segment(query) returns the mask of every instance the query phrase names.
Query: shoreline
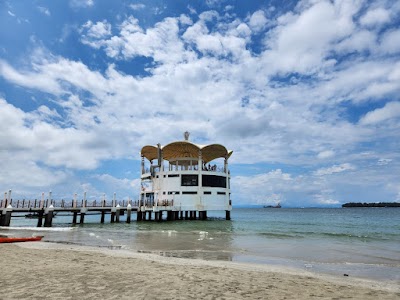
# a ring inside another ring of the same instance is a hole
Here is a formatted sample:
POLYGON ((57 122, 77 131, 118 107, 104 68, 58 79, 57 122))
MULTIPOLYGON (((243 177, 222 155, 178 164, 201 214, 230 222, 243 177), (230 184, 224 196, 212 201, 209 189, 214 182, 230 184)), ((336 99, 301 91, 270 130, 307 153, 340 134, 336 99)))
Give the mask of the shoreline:
POLYGON ((225 261, 211 261, 160 256, 146 253, 137 253, 121 249, 110 249, 43 242, 29 242, 16 245, 0 245, 1 252, 0 261, 3 270, 7 270, 0 279, 0 283, 3 288, 4 299, 35 298, 45 296, 53 298, 80 298, 87 299, 98 298, 105 299, 154 298, 165 299, 169 298, 188 299, 192 298, 249 299, 265 298, 274 299, 309 299, 315 297, 329 299, 333 298, 372 299, 382 298, 389 299, 398 299, 400 295, 400 282, 384 282, 353 277, 342 277, 315 273, 289 267, 225 261))

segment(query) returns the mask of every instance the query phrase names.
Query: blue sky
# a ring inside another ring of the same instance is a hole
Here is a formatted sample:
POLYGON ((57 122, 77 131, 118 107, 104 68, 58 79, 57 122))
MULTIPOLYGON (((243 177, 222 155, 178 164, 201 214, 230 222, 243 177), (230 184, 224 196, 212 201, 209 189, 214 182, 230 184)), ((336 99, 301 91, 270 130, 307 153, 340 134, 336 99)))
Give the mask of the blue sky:
POLYGON ((189 131, 193 143, 220 143, 235 151, 230 160, 232 199, 235 204, 271 204, 279 201, 285 206, 335 206, 352 201, 359 202, 400 201, 400 3, 396 1, 216 1, 117 1, 83 0, 55 1, 0 1, 0 191, 13 190, 13 198, 39 198, 42 192, 52 191, 54 198, 72 199, 74 192, 81 196, 86 190, 89 198, 112 197, 137 199, 139 193, 140 149, 147 144, 167 143, 183 139, 183 131, 189 131))

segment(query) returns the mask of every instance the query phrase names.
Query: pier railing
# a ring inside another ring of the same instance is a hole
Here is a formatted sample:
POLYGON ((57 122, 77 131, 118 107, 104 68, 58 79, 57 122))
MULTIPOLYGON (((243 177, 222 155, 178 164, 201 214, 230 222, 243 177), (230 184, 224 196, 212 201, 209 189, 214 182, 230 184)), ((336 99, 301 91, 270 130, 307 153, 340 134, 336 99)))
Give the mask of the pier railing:
POLYGON ((118 205, 122 207, 126 207, 129 203, 133 207, 139 206, 140 202, 139 200, 113 200, 109 201, 103 200, 63 200, 65 199, 57 200, 51 199, 41 200, 37 199, 31 200, 21 199, 23 200, 16 200, 12 199, 10 200, 6 199, 0 201, 0 207, 6 208, 9 204, 14 208, 42 208, 49 207, 51 204, 53 207, 66 208, 77 208, 90 207, 94 208, 109 207, 115 207, 118 205))

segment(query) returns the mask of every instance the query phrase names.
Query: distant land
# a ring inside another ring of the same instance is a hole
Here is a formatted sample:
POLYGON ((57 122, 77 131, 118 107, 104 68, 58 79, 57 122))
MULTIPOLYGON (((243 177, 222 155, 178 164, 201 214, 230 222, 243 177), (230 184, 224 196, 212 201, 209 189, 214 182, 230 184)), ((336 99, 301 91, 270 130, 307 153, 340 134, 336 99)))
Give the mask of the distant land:
POLYGON ((398 202, 388 202, 370 203, 364 203, 358 202, 360 203, 351 202, 350 203, 346 203, 341 206, 346 208, 351 207, 400 207, 400 203, 398 202))

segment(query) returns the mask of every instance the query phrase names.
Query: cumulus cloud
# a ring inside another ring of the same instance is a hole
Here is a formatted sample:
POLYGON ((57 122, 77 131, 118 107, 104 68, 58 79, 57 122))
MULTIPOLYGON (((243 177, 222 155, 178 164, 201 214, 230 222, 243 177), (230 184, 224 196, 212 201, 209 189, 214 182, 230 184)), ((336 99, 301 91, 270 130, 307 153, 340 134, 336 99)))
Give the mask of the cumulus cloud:
POLYGON ((359 123, 365 125, 372 125, 380 123, 395 118, 399 118, 400 116, 400 102, 388 102, 384 107, 380 108, 374 110, 369 112, 360 119, 359 123))
POLYGON ((141 10, 145 8, 146 7, 145 5, 141 3, 136 3, 138 4, 130 4, 129 7, 134 10, 141 10))
POLYGON ((335 152, 331 150, 327 150, 325 151, 319 152, 317 156, 320 159, 324 159, 333 157, 335 154, 335 152))
POLYGON ((380 50, 385 53, 393 54, 398 53, 400 52, 400 46, 399 48, 400 40, 400 29, 398 30, 390 30, 384 34, 381 41, 381 45, 380 50))
POLYGON ((321 168, 315 171, 314 174, 314 175, 319 176, 331 175, 337 173, 339 173, 351 170, 355 170, 355 168, 352 164, 346 163, 339 165, 335 165, 331 167, 327 168, 321 168))
POLYGON ((48 16, 52 15, 51 14, 49 9, 45 7, 39 6, 38 5, 38 10, 42 13, 48 16))
POLYGON ((390 12, 387 10, 383 8, 374 8, 376 9, 371 9, 366 12, 360 19, 360 23, 365 26, 372 26, 384 24, 390 21, 390 12))
POLYGON ((71 7, 79 8, 83 8, 90 7, 94 5, 94 0, 70 0, 70 2, 69 2, 71 7))
POLYGON ((82 27, 85 31, 85 36, 89 38, 99 39, 108 37, 111 33, 111 24, 109 24, 105 19, 104 21, 100 21, 95 23, 95 24, 91 21, 87 21, 82 27))
POLYGON ((249 24, 250 28, 258 32, 264 29, 266 26, 268 22, 268 20, 266 17, 264 12, 260 10, 259 10, 255 12, 250 16, 248 24, 249 24))

